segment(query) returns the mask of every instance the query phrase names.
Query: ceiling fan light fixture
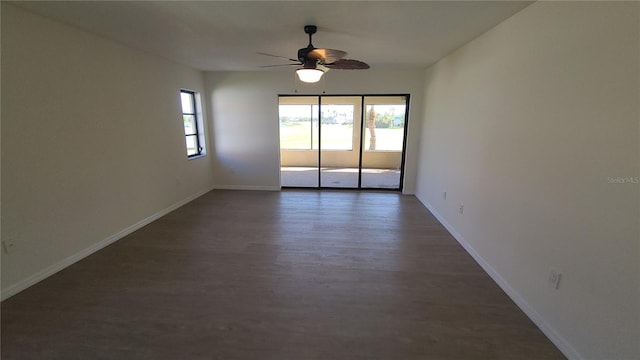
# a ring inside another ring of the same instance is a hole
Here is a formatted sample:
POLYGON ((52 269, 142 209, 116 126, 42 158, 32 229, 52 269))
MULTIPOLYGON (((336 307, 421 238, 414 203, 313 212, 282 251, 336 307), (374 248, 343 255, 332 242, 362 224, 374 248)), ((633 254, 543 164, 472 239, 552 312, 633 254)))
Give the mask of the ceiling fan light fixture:
POLYGON ((322 70, 316 69, 305 68, 301 68, 296 70, 296 72, 300 80, 300 81, 308 83, 315 83, 319 81, 324 73, 322 70))

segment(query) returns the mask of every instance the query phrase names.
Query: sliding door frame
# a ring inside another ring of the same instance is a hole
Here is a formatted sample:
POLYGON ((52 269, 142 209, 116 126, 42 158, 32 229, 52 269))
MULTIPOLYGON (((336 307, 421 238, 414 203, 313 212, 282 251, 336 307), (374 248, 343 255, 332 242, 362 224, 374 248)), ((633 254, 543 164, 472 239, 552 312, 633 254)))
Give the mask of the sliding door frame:
MULTIPOLYGON (((317 98, 318 114, 318 162, 317 166, 318 182, 318 187, 307 187, 281 186, 285 189, 317 189, 340 190, 360 190, 402 192, 404 183, 404 179, 406 159, 406 151, 408 130, 410 102, 410 94, 406 93, 391 93, 387 94, 278 94, 278 100, 282 97, 300 97, 317 98), (405 97, 405 108, 404 121, 399 184, 398 188, 362 188, 362 169, 364 138, 365 106, 365 97, 405 97), (322 99, 333 97, 360 97, 360 137, 358 168, 358 186, 349 188, 345 187, 331 187, 323 186, 321 178, 322 174, 322 148, 321 144, 322 134, 322 99)), ((282 167, 282 159, 279 166, 282 167)))

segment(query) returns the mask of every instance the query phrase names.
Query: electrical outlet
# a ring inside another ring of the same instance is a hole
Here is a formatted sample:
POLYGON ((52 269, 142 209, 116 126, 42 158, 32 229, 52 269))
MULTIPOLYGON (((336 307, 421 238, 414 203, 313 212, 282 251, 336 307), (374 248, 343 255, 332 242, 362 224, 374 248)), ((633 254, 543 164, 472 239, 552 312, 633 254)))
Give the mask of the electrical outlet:
POLYGON ((459 213, 462 214, 463 214, 464 208, 463 204, 462 203, 459 207, 459 213))
POLYGON ((2 245, 3 251, 7 254, 11 253, 15 248, 15 243, 14 239, 9 238, 2 241, 2 245))
POLYGON ((560 283, 562 277, 562 273, 558 270, 551 267, 548 280, 548 286, 551 288, 555 289, 559 289, 560 283))

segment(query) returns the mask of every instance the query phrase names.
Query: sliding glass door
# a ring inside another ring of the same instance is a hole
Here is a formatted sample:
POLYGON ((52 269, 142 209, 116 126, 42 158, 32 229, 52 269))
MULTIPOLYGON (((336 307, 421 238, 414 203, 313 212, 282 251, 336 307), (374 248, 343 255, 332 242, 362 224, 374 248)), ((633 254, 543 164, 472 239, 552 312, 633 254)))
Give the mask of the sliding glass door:
POLYGON ((403 96, 364 96, 364 113, 363 140, 361 170, 362 175, 361 188, 401 189, 402 174, 404 154, 404 143, 407 112, 407 98, 403 96))
POLYGON ((359 188, 359 166, 361 99, 360 97, 331 97, 321 97, 320 128, 320 183, 321 187, 338 188, 359 188))
POLYGON ((281 187, 320 187, 318 148, 319 150, 319 109, 318 96, 313 97, 280 97, 279 102, 280 140, 281 170, 281 187))
POLYGON ((401 190, 405 141, 405 129, 408 111, 408 95, 384 96, 323 96, 280 96, 279 101, 281 183, 282 187, 374 189, 401 190))

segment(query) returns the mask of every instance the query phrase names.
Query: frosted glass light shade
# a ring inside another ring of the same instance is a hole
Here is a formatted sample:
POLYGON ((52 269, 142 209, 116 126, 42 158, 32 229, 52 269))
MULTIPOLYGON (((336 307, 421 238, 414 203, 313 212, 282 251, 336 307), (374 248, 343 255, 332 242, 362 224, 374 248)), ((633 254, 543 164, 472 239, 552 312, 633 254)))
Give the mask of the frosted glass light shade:
POLYGON ((308 69, 303 68, 296 70, 296 72, 299 78, 302 82, 310 83, 314 83, 319 81, 323 75, 323 71, 316 69, 308 69))

